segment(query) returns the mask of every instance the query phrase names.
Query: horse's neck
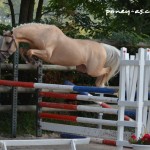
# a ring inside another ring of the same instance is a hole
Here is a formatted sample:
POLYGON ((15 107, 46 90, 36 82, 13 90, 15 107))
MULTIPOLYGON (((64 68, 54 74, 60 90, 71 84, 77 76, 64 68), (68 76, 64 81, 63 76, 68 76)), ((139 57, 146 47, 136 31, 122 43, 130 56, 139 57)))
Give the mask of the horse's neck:
POLYGON ((30 38, 32 38, 33 37, 35 33, 31 31, 33 30, 30 28, 26 29, 28 28, 19 28, 14 30, 13 29, 13 34, 17 42, 20 43, 21 42, 30 43, 30 38))

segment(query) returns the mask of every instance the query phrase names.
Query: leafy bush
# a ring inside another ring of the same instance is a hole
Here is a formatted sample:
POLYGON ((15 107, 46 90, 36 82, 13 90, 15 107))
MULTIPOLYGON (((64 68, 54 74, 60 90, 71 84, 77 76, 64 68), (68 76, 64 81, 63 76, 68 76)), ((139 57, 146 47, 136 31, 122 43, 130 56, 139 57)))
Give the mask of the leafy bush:
POLYGON ((150 40, 150 36, 143 34, 140 35, 135 33, 136 32, 126 32, 122 31, 120 32, 112 32, 112 33, 109 38, 114 41, 115 41, 121 45, 130 45, 134 46, 138 44, 140 42, 145 42, 145 43, 149 41, 150 40))
POLYGON ((3 35, 3 30, 11 30, 11 26, 9 25, 0 24, 0 35, 3 35))

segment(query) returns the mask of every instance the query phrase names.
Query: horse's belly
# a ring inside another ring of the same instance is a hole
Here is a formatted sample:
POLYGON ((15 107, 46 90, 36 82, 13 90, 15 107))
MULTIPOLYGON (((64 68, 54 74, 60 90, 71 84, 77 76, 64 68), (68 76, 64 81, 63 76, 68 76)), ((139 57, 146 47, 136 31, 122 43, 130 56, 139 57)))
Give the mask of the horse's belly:
POLYGON ((82 64, 86 63, 85 62, 83 58, 82 56, 81 58, 81 54, 80 56, 76 51, 76 54, 72 53, 70 53, 72 54, 63 52, 61 53, 56 53, 58 54, 54 53, 53 54, 50 59, 50 62, 57 65, 70 66, 76 66, 82 64))
POLYGON ((78 59, 73 57, 63 57, 59 56, 61 57, 51 57, 50 62, 51 63, 58 65, 69 66, 76 66, 82 64, 82 59, 81 61, 78 57, 78 59))

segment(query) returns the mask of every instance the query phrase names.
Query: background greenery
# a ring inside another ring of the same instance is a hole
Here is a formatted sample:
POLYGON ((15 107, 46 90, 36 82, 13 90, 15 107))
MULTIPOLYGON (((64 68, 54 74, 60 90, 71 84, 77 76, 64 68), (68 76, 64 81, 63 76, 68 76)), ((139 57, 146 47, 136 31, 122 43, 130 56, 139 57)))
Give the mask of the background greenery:
MULTIPOLYGON (((90 39, 95 40, 99 42, 104 42, 115 46, 119 49, 122 47, 127 47, 132 54, 136 53, 139 47, 147 47, 150 45, 150 9, 150 1, 146 0, 125 0, 127 1, 119 0, 116 1, 112 0, 56 0, 18 0, 14 1, 10 0, 2 0, 0 3, 0 17, 1 15, 0 23, 0 33, 1 35, 3 30, 10 30, 11 28, 24 23, 36 22, 50 24, 54 24, 63 30, 64 33, 69 36, 75 38, 90 39), (106 10, 122 11, 120 10, 129 11, 134 11, 129 14, 124 13, 112 13, 106 14, 106 10), (142 13, 144 14, 135 13, 136 11, 140 11, 144 11, 148 10, 149 13, 142 13)), ((93 79, 88 78, 86 75, 81 75, 75 72, 69 74, 74 78, 69 80, 75 80, 76 83, 80 83, 84 82, 88 80, 87 84, 94 84, 93 79), (73 77, 77 75, 77 79, 73 77)), ((53 74, 58 77, 48 80, 52 82, 54 81, 60 83, 59 79, 59 73, 51 72, 46 72, 44 79, 47 80, 49 74, 53 74)), ((111 85, 116 85, 119 83, 115 81, 116 82, 110 82, 111 85)), ((20 63, 24 63, 21 59, 20 63)), ((31 76, 26 80, 30 80, 31 76)), ((65 74, 69 76, 66 72, 65 74)), ((23 75, 23 80, 25 78, 23 75)), ((12 62, 12 59, 9 60, 12 62)), ((63 80, 62 77, 60 80, 63 80)))

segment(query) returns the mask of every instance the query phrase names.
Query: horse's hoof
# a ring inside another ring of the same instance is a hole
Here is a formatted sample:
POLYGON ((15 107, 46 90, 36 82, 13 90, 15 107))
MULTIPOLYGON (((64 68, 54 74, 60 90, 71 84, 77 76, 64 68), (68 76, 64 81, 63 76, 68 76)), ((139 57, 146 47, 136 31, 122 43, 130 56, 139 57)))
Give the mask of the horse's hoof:
POLYGON ((35 62, 36 67, 42 67, 41 63, 39 61, 35 61, 36 63, 35 62))

